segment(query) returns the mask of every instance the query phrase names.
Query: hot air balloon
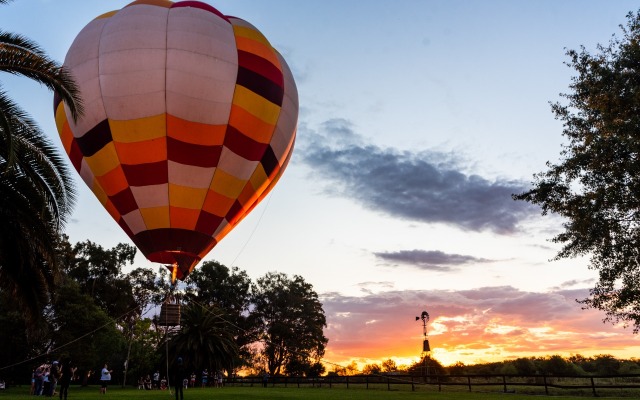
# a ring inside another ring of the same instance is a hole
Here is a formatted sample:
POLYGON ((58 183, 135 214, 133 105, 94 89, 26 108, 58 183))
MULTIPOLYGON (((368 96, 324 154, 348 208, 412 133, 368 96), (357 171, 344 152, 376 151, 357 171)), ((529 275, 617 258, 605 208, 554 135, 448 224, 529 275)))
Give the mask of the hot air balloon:
POLYGON ((172 282, 186 277, 201 259, 263 199, 277 182, 287 165, 293 151, 298 113, 298 94, 292 74, 283 58, 253 25, 237 17, 226 16, 210 5, 197 1, 138 0, 120 9, 99 16, 85 26, 72 43, 64 62, 79 84, 86 112, 75 124, 59 96, 53 100, 56 124, 64 147, 75 169, 108 212, 149 260, 167 265, 173 272, 172 282))

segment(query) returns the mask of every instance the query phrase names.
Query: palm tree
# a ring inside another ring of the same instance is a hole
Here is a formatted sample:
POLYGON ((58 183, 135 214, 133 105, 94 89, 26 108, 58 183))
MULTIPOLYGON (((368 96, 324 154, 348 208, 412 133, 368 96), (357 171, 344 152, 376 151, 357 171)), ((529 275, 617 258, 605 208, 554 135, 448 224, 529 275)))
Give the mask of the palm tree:
MULTIPOLYGON (((0 290, 8 291, 24 308, 28 316, 36 319, 53 289, 54 278, 57 272, 56 245, 61 230, 70 215, 75 202, 76 192, 71 173, 64 159, 30 116, 12 101, 0 84, 0 222, 0 290)), ((55 91, 63 99, 75 120, 83 112, 79 91, 68 71, 50 58, 35 43, 20 35, 0 31, 0 70, 32 79, 55 91)), ((11 0, 0 0, 1 5, 11 0)))
POLYGON ((225 369, 230 371, 232 366, 232 360, 237 357, 238 349, 234 339, 234 328, 228 320, 225 311, 215 306, 206 307, 197 303, 193 303, 182 308, 180 330, 168 340, 168 352, 173 362, 179 357, 184 358, 188 367, 197 370, 206 368, 212 371, 225 369))

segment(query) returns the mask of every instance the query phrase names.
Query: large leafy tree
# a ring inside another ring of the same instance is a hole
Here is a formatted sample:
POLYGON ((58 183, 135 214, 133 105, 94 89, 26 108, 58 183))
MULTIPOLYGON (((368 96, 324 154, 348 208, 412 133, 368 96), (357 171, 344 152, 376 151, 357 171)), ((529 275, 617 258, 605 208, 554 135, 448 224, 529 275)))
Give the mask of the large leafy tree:
POLYGON ((563 134, 569 142, 563 146, 559 163, 547 163, 548 169, 534 176, 533 189, 513 196, 515 199, 527 201, 542 206, 542 214, 555 213, 565 218, 564 231, 552 239, 563 246, 556 259, 590 255, 590 268, 599 271, 599 279, 587 298, 580 301, 586 306, 606 311, 606 321, 632 324, 636 333, 640 328, 640 14, 631 12, 627 16, 627 25, 622 27, 622 37, 614 36, 607 46, 599 45, 594 55, 583 47, 578 51, 569 49, 567 65, 577 72, 570 86, 571 92, 563 95, 567 102, 551 105, 556 118, 563 122, 563 134))
MULTIPOLYGON (((76 194, 70 172, 63 158, 30 116, 14 102, 0 85, 0 194, 0 272, 0 286, 11 293, 31 316, 37 317, 52 288, 57 267, 55 251, 58 234, 72 211, 76 194)), ((21 35, 0 31, 0 71, 26 77, 42 84, 60 95, 75 118, 83 111, 77 87, 68 71, 52 59, 35 43, 21 35)), ((9 2, 4 0, 0 4, 9 2)))
POLYGON ((312 367, 323 356, 328 339, 323 335, 323 329, 326 325, 326 318, 317 294, 310 285, 300 276, 296 275, 291 278, 282 273, 271 272, 258 279, 253 291, 254 314, 258 319, 262 332, 262 339, 264 343, 263 355, 267 362, 267 369, 271 375, 279 374, 285 371, 289 373, 307 373, 312 367))
POLYGON ((236 267, 230 269, 215 261, 205 261, 201 266, 190 274, 187 280, 188 285, 185 295, 186 301, 195 304, 200 304, 204 306, 215 306, 224 314, 220 317, 227 323, 226 328, 232 333, 238 349, 238 358, 233 361, 233 368, 237 369, 248 365, 252 356, 251 346, 259 337, 259 327, 250 311, 251 305, 251 281, 246 272, 236 267))
POLYGON ((119 371, 124 359, 125 341, 120 329, 117 328, 116 321, 109 317, 104 310, 97 306, 91 297, 82 291, 78 283, 68 278, 62 278, 59 283, 59 288, 52 304, 54 311, 51 318, 52 331, 50 335, 55 354, 69 357, 78 368, 78 375, 83 379, 82 383, 86 383, 86 379, 93 378, 105 362, 108 362, 119 371))
POLYGON ((73 259, 63 267, 67 275, 78 283, 83 293, 89 295, 99 307, 106 311, 110 317, 118 320, 129 313, 140 315, 149 300, 149 294, 138 285, 144 285, 148 288, 151 283, 146 282, 153 278, 146 275, 141 271, 134 271, 131 277, 123 272, 123 268, 133 263, 137 249, 130 245, 121 243, 110 249, 106 249, 99 245, 90 241, 78 242, 73 247, 73 259), (134 296, 134 283, 140 291, 138 297, 134 296), (143 305, 136 302, 142 301, 143 305))

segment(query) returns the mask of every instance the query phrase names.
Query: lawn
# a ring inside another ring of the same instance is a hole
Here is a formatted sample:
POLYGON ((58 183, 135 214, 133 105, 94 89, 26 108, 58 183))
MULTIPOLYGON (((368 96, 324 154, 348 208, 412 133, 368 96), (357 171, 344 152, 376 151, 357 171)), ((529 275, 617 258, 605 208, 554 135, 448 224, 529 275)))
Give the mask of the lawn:
MULTIPOLYGON (((562 396, 536 396, 520 394, 461 392, 443 392, 419 390, 414 392, 409 390, 390 390, 355 388, 317 388, 245 387, 227 387, 223 388, 198 388, 185 390, 184 395, 185 400, 208 400, 212 399, 221 400, 259 399, 264 400, 322 400, 326 399, 347 400, 375 400, 379 399, 390 400, 398 399, 455 400, 491 400, 498 399, 519 400, 524 399, 531 400, 540 399, 583 400, 590 397, 562 396)), ((175 394, 165 391, 146 391, 129 388, 109 387, 106 395, 100 395, 98 386, 92 386, 84 387, 72 386, 69 391, 69 400, 113 399, 174 399, 175 394)), ((11 387, 5 390, 0 390, 0 399, 34 399, 28 393, 29 389, 25 387, 11 387)), ((629 397, 604 397, 611 400, 618 399, 629 400, 629 397)))

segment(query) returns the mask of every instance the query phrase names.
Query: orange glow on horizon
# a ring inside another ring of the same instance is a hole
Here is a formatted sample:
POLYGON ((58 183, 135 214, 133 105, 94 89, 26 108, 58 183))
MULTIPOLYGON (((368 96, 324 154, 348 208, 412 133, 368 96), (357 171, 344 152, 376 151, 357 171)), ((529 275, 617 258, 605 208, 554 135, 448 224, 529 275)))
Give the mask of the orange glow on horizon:
MULTIPOLYGON (((640 350, 640 337, 622 326, 602 323, 602 313, 593 309, 582 310, 571 293, 567 295, 561 292, 537 293, 522 292, 509 286, 462 292, 443 292, 443 296, 431 301, 434 305, 428 310, 432 317, 427 325, 432 357, 446 367, 462 361, 465 365, 505 361, 520 358, 559 355, 563 357, 579 354, 586 357, 608 354, 620 359, 636 358, 640 350)), ((415 321, 404 309, 416 309, 414 296, 421 295, 421 292, 396 292, 391 301, 386 294, 372 295, 363 300, 352 298, 325 299, 328 325, 325 334, 329 340, 323 360, 327 362, 327 371, 334 370, 333 365, 346 366, 355 362, 360 370, 367 364, 380 364, 390 358, 399 366, 408 366, 420 360, 423 340, 422 324, 415 321)))

